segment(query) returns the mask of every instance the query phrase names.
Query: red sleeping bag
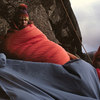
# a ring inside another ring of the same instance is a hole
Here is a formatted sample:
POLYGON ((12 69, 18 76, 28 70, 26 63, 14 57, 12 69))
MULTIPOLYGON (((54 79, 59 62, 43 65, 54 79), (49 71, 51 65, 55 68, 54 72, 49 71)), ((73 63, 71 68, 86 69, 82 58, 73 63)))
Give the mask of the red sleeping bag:
POLYGON ((100 68, 96 68, 96 70, 100 81, 100 68))
POLYGON ((17 58, 18 59, 26 60, 26 61, 43 62, 54 63, 63 65, 64 64, 70 60, 70 58, 68 54, 62 47, 55 43, 47 39, 47 37, 36 27, 32 24, 29 24, 27 27, 21 30, 16 30, 7 34, 4 45, 4 50, 8 56, 12 56, 17 58))

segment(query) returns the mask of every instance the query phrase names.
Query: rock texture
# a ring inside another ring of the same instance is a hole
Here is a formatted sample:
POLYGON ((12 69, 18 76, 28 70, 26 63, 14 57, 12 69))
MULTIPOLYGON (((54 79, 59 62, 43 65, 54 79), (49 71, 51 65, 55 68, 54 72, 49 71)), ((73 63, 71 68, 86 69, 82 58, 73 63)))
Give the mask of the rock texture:
POLYGON ((0 0, 0 34, 6 34, 7 31, 10 26, 11 20, 13 16, 17 6, 21 3, 24 3, 28 5, 28 10, 30 17, 31 21, 32 19, 34 23, 44 34, 46 34, 49 39, 61 45, 68 51, 74 54, 79 54, 77 55, 82 56, 81 45, 80 41, 82 41, 81 35, 77 21, 74 14, 69 0, 0 0))

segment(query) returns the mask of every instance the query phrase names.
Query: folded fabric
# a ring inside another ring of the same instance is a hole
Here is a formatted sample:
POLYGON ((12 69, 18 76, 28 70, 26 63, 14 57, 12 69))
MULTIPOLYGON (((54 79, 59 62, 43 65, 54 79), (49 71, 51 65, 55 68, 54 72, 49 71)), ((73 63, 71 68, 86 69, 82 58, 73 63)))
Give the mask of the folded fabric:
POLYGON ((22 59, 22 60, 38 62, 46 62, 59 64, 63 65, 64 64, 70 60, 70 58, 67 52, 59 45, 47 39, 47 37, 36 27, 32 24, 30 24, 25 28, 24 29, 17 31, 18 30, 14 30, 14 31, 7 34, 4 45, 4 51, 8 57, 14 56, 13 57, 13 58, 22 59))
MULTIPOLYGON (((1 54, 0 59, 2 58, 5 59, 5 63, 4 67, 1 67, 4 64, 0 63, 0 100, 100 100, 100 84, 95 68, 86 62, 82 60, 78 59, 78 60, 71 61, 65 64, 64 66, 56 64, 44 63, 39 63, 35 62, 18 60, 6 59, 3 54, 2 56, 1 54)), ((2 62, 2 60, 0 60, 0 62, 2 62)))

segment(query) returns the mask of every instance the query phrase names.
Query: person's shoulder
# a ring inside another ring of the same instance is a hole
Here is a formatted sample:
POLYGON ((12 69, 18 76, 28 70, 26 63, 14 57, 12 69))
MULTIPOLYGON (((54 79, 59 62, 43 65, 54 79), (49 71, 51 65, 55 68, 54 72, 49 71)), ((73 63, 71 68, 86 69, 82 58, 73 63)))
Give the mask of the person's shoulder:
POLYGON ((9 29, 8 29, 7 33, 11 33, 15 31, 16 30, 11 28, 9 29))

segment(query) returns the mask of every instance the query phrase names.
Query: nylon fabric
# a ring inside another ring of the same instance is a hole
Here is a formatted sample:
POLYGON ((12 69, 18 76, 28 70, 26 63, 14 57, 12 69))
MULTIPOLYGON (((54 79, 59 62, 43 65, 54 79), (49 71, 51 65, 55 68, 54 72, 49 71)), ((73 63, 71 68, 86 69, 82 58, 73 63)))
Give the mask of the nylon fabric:
POLYGON ((21 60, 30 61, 41 62, 45 62, 59 64, 63 65, 64 64, 70 60, 70 58, 67 52, 59 45, 47 39, 47 37, 36 27, 32 24, 29 24, 27 27, 19 31, 16 30, 12 32, 7 34, 5 41, 4 50, 7 56, 9 57, 14 56, 11 58, 16 58, 21 60))
MULTIPOLYGON (((95 69, 91 65, 84 61, 80 59, 78 60, 71 61, 62 66, 62 65, 55 64, 49 63, 39 63, 27 61, 18 60, 6 59, 3 54, 3 57, 5 64, 4 63, 2 68, 2 64, 1 62, 0 65, 0 100, 4 99, 11 100, 100 100, 100 83, 95 69)), ((0 62, 3 60, 1 59, 0 59, 0 62)))

